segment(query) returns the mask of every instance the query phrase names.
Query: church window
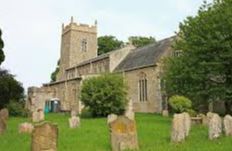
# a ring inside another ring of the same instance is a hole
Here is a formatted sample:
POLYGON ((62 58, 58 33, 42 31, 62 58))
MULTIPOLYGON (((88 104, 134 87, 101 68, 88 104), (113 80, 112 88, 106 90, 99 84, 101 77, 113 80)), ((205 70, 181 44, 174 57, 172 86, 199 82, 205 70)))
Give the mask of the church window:
POLYGON ((142 73, 141 73, 139 77, 138 90, 139 90, 138 94, 139 92, 139 100, 142 102, 149 100, 147 98, 147 81, 146 74, 142 73))
POLYGON ((82 39, 81 44, 81 51, 86 52, 87 50, 87 39, 82 39))

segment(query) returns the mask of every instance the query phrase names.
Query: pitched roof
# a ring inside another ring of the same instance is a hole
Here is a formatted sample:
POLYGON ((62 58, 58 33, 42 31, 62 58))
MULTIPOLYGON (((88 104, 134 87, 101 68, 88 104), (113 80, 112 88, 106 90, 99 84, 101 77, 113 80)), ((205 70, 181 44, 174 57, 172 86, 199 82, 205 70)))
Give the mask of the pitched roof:
POLYGON ((119 64, 115 70, 118 71, 126 71, 143 67, 151 66, 156 64, 156 63, 165 51, 170 47, 172 42, 175 37, 172 37, 165 39, 152 44, 148 45, 144 47, 138 48, 131 51, 123 61, 119 64))

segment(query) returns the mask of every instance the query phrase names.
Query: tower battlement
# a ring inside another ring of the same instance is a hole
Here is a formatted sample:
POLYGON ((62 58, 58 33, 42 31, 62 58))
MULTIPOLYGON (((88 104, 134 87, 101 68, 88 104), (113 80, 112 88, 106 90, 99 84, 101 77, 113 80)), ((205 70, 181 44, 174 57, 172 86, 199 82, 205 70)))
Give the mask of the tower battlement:
POLYGON ((83 31, 81 32, 95 33, 96 35, 97 31, 97 22, 96 20, 94 25, 83 24, 81 23, 77 23, 73 21, 73 17, 71 17, 71 20, 69 24, 65 25, 63 23, 62 28, 62 35, 70 31, 70 30, 83 31))

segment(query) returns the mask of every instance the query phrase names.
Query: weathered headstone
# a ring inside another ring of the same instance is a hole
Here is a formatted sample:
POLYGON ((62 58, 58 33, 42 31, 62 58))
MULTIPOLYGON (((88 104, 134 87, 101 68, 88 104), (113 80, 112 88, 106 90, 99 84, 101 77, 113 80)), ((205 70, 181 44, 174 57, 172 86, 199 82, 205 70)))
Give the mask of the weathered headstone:
POLYGON ((31 151, 57 151, 57 147, 58 133, 58 129, 57 125, 51 124, 52 123, 48 123, 44 122, 46 123, 41 123, 37 125, 36 124, 32 133, 31 151))
POLYGON ((71 128, 75 128, 79 126, 80 124, 80 118, 76 116, 71 116, 73 117, 69 118, 69 127, 71 128))
POLYGON ((187 130, 186 125, 188 124, 185 124, 185 118, 184 114, 174 114, 174 117, 172 123, 171 139, 171 141, 176 143, 184 141, 187 134, 186 131, 187 130))
POLYGON ((115 151, 120 151, 128 149, 134 150, 138 149, 138 144, 137 135, 136 124, 134 120, 130 120, 130 119, 124 116, 119 116, 119 117, 110 123, 109 124, 110 130, 110 134, 112 150, 115 151))
POLYGON ((223 122, 225 134, 227 136, 232 136, 232 116, 228 115, 227 114, 224 118, 223 122))
POLYGON ((167 110, 163 110, 162 113, 163 118, 164 117, 168 117, 169 115, 169 111, 167 110))
POLYGON ((2 119, 4 120, 8 120, 9 116, 9 112, 8 109, 4 108, 5 109, 1 109, 0 112, 0 117, 4 118, 2 119))
POLYGON ((212 114, 212 116, 209 122, 209 138, 210 140, 215 139, 219 137, 220 137, 220 136, 222 132, 222 122, 221 117, 217 114, 213 113, 215 114, 212 114))
POLYGON ((30 133, 28 134, 32 133, 32 132, 34 128, 34 126, 30 123, 25 122, 25 123, 20 124, 19 127, 19 133, 30 133))
POLYGON ((185 115, 184 116, 184 120, 185 130, 185 136, 187 137, 189 134, 191 127, 191 118, 189 114, 185 112, 181 114, 185 115))

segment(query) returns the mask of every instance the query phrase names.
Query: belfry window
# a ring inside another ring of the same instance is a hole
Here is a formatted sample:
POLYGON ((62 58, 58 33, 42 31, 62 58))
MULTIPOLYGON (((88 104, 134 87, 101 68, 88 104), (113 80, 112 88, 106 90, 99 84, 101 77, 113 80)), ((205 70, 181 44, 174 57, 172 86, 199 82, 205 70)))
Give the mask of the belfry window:
POLYGON ((87 50, 87 39, 82 39, 81 44, 81 51, 86 52, 87 50))
POLYGON ((138 94, 139 92, 139 98, 140 102, 143 102, 148 100, 147 97, 147 81, 146 74, 142 73, 139 75, 138 92, 139 90, 138 94))

